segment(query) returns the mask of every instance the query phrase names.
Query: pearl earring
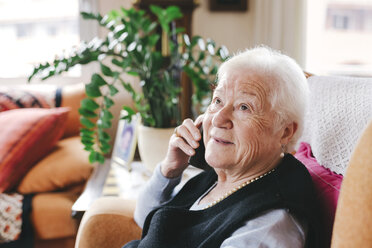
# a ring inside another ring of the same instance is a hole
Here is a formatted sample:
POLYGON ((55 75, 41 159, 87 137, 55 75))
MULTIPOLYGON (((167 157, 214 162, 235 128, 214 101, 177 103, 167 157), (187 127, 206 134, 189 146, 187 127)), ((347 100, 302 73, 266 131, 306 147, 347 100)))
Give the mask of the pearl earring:
POLYGON ((281 158, 283 158, 285 154, 286 151, 285 146, 283 143, 281 146, 281 151, 282 151, 280 155, 281 158))

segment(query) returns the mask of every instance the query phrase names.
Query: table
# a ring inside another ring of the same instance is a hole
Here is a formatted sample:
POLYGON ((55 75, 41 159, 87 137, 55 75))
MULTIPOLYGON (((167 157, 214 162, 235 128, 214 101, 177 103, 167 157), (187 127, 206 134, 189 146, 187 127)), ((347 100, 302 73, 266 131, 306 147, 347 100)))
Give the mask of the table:
MULTIPOLYGON (((102 165, 97 165, 94 170, 92 175, 88 181, 83 192, 72 207, 72 217, 80 219, 84 213, 98 197, 115 196, 130 200, 136 200, 139 193, 151 176, 151 172, 147 170, 141 162, 142 161, 133 161, 131 164, 131 170, 118 165, 107 158, 107 161, 102 165)), ((190 166, 184 171, 181 183, 176 187, 178 188, 182 187, 189 179, 202 171, 203 170, 190 166)))

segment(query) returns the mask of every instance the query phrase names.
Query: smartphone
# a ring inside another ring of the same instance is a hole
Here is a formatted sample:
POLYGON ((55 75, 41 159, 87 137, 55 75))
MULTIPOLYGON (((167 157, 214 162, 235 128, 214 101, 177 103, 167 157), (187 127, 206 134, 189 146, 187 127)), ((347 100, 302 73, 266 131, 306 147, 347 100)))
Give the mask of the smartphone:
POLYGON ((205 159, 205 148, 204 144, 202 126, 200 129, 201 136, 201 140, 199 142, 199 146, 196 150, 195 148, 195 154, 189 158, 188 164, 201 169, 206 170, 212 169, 213 168, 209 165, 208 164, 205 159))

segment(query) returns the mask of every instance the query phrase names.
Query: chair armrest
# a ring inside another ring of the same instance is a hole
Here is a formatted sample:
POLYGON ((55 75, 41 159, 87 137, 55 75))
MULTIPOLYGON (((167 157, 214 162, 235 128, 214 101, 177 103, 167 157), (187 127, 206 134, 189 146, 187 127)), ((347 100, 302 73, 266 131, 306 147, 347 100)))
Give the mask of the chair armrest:
POLYGON ((371 178, 372 172, 372 120, 364 131, 357 144, 354 150, 351 158, 344 178, 342 183, 340 195, 336 212, 335 221, 333 231, 331 248, 356 247, 372 247, 372 182, 371 178))
POLYGON ((141 235, 141 229, 135 222, 133 217, 135 206, 135 201, 125 200, 118 197, 102 197, 95 201, 84 215, 78 230, 75 246, 75 248, 119 248, 128 242, 135 239, 139 239, 141 235))

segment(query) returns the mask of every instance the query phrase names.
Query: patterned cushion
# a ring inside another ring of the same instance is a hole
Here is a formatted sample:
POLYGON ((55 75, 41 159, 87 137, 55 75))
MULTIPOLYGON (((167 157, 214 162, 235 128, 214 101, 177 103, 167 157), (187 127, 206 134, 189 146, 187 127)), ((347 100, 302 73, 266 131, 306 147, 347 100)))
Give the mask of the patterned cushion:
POLYGON ((313 76, 308 79, 310 91, 310 102, 308 111, 305 118, 305 127, 303 135, 300 141, 309 143, 315 158, 320 164, 334 172, 344 175, 352 152, 361 133, 367 124, 372 118, 372 78, 335 77, 325 76, 313 76))
POLYGON ((61 104, 61 89, 53 85, 38 84, 36 85, 22 85, 11 87, 4 86, 0 86, 0 112, 9 110, 13 109, 24 108, 46 108, 59 107, 61 104))
POLYGON ((11 194, 5 194, 1 193, 0 196, 0 244, 3 243, 12 241, 18 239, 21 233, 22 221, 22 207, 23 195, 15 193, 11 194))
POLYGON ((69 110, 68 108, 39 109, 37 108, 24 108, 11 110, 0 113, 0 193, 11 190, 22 178, 35 163, 46 155, 53 147, 63 134, 69 110))

